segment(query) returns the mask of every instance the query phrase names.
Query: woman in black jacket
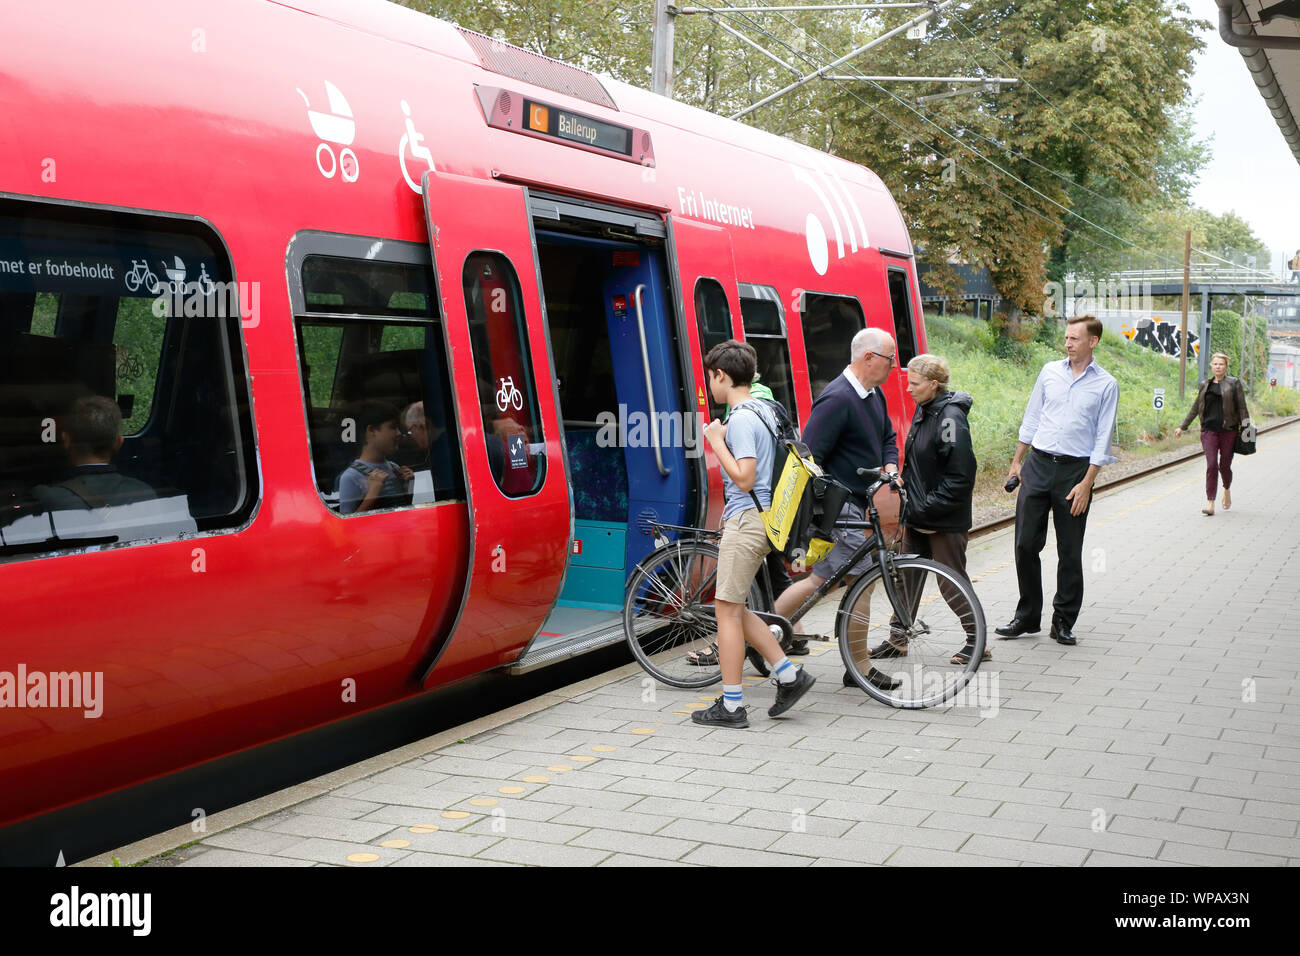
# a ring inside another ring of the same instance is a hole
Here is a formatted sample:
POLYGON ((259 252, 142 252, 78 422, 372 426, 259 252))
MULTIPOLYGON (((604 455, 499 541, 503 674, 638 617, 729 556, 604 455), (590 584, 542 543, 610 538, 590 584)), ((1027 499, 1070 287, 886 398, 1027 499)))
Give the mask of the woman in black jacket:
MULTIPOLYGON (((904 520, 903 551, 934 559, 966 577, 966 550, 972 519, 972 497, 977 469, 967 415, 973 400, 968 393, 948 391, 949 369, 944 358, 922 353, 908 363, 908 390, 917 406, 906 442, 902 477, 908 500, 904 520)), ((872 660, 906 656, 906 650, 887 640, 871 652, 872 660)), ((967 623, 968 643, 952 657, 952 663, 967 664, 973 649, 973 620, 967 623)), ((982 660, 991 659, 990 650, 984 649, 982 660)), ((951 604, 958 596, 945 594, 951 604)))
POLYGON ((1197 415, 1201 420, 1201 442, 1207 461, 1206 492, 1207 503, 1201 513, 1210 516, 1214 514, 1217 479, 1221 473, 1223 481, 1223 507, 1225 511, 1231 508, 1230 486, 1233 478, 1231 467, 1240 427, 1250 419, 1241 380, 1227 375, 1229 357, 1222 353, 1215 353, 1211 360, 1212 377, 1202 383, 1194 404, 1180 427, 1175 429, 1174 436, 1179 437, 1197 415))

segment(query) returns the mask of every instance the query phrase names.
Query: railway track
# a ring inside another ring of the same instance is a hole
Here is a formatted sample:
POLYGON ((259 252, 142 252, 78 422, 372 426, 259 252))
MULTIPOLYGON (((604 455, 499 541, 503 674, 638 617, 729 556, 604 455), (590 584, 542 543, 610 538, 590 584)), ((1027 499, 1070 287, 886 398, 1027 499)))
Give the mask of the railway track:
MULTIPOLYGON (((1172 459, 1147 467, 1098 486, 1094 491, 1102 492, 1117 488, 1194 459, 1202 459, 1203 453, 1199 449, 1187 451, 1172 459)), ((1009 515, 976 525, 971 529, 970 538, 974 539, 1014 525, 1015 518, 1014 510, 1009 515)), ((1262 435, 1300 422, 1300 416, 1292 416, 1268 424, 1259 428, 1257 433, 1262 435)))

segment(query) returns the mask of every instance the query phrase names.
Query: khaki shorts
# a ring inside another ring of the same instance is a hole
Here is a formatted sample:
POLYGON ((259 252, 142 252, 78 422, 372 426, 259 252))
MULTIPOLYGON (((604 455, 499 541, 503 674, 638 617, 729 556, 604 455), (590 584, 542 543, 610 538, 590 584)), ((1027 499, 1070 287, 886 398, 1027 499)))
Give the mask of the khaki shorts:
POLYGON ((749 509, 727 519, 724 523, 719 552, 715 599, 745 605, 751 585, 770 548, 761 514, 757 509, 749 509))

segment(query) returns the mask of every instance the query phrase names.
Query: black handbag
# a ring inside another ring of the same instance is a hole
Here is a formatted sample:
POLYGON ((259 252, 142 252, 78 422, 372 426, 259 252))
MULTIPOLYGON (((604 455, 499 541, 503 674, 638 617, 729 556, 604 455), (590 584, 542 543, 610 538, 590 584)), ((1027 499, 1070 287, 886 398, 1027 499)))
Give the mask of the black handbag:
POLYGON ((1255 427, 1248 418, 1238 430, 1235 454, 1242 455, 1252 455, 1257 451, 1256 438, 1257 432, 1255 427))

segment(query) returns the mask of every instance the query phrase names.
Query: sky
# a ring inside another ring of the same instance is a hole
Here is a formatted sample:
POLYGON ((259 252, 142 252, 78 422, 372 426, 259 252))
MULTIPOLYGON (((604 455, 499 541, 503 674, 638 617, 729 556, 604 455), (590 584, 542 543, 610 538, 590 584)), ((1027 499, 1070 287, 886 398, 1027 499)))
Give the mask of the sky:
MULTIPOLYGON (((1218 215, 1233 209, 1250 224, 1255 234, 1273 251, 1272 271, 1279 272, 1300 246, 1300 161, 1292 154, 1238 50, 1223 42, 1217 32, 1217 9, 1212 0, 1192 0, 1193 15, 1213 22, 1216 28, 1201 35, 1207 46, 1198 56, 1196 70, 1191 80, 1192 94, 1200 99, 1196 113, 1198 138, 1209 142, 1211 159, 1201 172, 1199 184, 1192 194, 1192 202, 1218 215)), ((1300 51, 1283 51, 1274 55, 1300 57, 1300 51)))

